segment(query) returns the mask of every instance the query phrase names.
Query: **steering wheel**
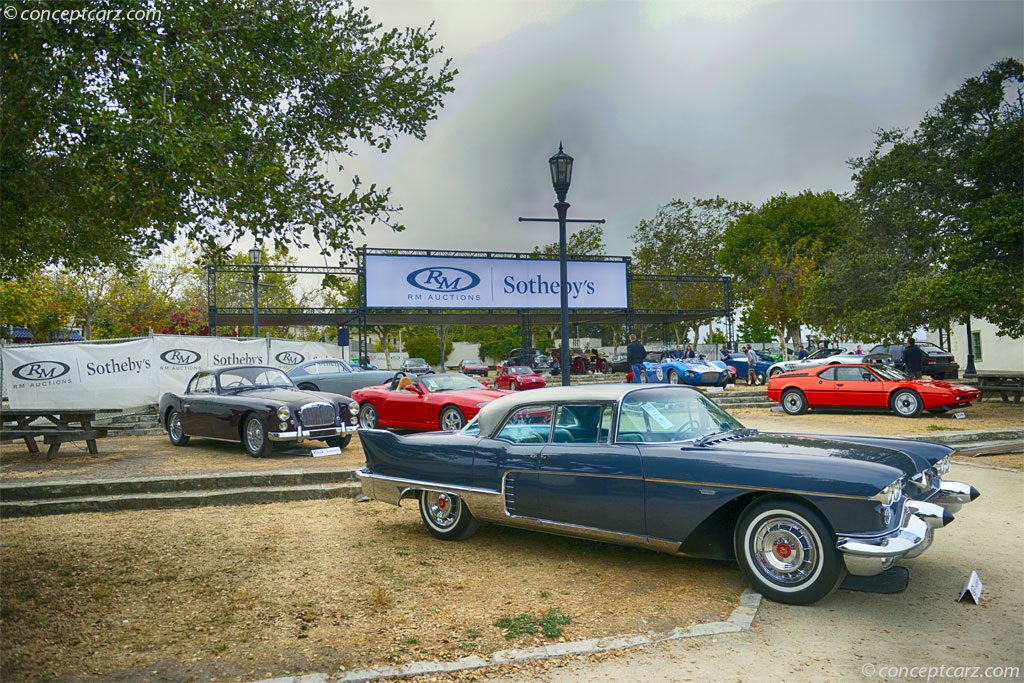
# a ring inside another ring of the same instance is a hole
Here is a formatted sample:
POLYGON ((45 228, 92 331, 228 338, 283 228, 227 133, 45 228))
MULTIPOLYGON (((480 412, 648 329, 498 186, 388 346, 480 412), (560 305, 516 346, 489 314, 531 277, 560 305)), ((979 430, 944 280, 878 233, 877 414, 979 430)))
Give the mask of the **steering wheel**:
POLYGON ((241 380, 237 380, 232 382, 231 382, 224 387, 228 389, 241 388, 246 386, 241 380))
POLYGON ((673 434, 673 440, 681 436, 682 433, 700 429, 699 423, 695 420, 689 420, 676 430, 673 434))

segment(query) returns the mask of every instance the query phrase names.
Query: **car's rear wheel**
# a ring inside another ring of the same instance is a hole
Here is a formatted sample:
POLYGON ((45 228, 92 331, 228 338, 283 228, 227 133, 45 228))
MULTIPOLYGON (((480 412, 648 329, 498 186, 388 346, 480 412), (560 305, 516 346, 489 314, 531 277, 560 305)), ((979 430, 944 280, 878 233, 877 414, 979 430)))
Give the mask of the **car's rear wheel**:
POLYGON ((314 384, 307 382, 303 382, 298 385, 298 388, 302 390, 313 391, 319 391, 319 388, 314 384))
POLYGON ((757 381, 759 385, 766 385, 766 375, 762 370, 756 373, 757 381))
POLYGON ((797 501, 772 498, 755 502, 744 511, 735 530, 734 541, 735 551, 741 570, 753 588, 772 600, 795 605, 807 605, 817 602, 830 594, 840 585, 847 572, 840 553, 836 548, 835 534, 818 512, 797 501))
POLYGON ((168 413, 166 422, 167 426, 167 430, 170 442, 175 446, 184 446, 189 443, 190 437, 184 433, 180 413, 173 409, 168 413))
POLYGON ((420 507, 421 517, 428 530, 434 537, 444 540, 463 540, 470 537, 478 529, 478 522, 459 496, 452 494, 433 491, 421 491, 420 496, 420 507))
POLYGON ((645 384, 649 382, 649 377, 648 379, 647 373, 645 369, 641 368, 640 377, 639 379, 640 383, 645 384))
POLYGON ((250 456, 259 458, 270 452, 272 445, 266 431, 266 429, 261 419, 256 415, 251 414, 245 420, 243 425, 242 438, 243 445, 246 451, 250 456))
POLYGON ((784 371, 778 368, 775 368, 770 370, 769 376, 771 377, 775 377, 775 376, 780 374, 784 371))
POLYGON ((341 449, 346 448, 352 439, 352 435, 349 434, 327 438, 325 441, 329 447, 337 447, 341 449))
POLYGON ((805 395, 798 389, 791 389, 784 391, 781 397, 781 402, 783 410, 788 414, 793 415, 799 415, 805 413, 809 407, 805 395))
POLYGON ((465 417, 460 409, 454 406, 445 406, 442 410, 439 416, 439 425, 441 431, 456 431, 461 429, 466 423, 465 417))
POLYGON ((899 416, 910 418, 917 417, 922 411, 923 407, 923 403, 919 395, 911 389, 900 389, 893 394, 890 400, 890 405, 893 411, 899 416))
POLYGON ((673 384, 681 384, 679 375, 677 371, 673 369, 669 369, 667 375, 667 379, 668 383, 673 384))
POLYGON ((366 402, 360 407, 358 419, 359 419, 359 426, 364 429, 376 429, 379 425, 379 417, 375 407, 372 403, 366 402))

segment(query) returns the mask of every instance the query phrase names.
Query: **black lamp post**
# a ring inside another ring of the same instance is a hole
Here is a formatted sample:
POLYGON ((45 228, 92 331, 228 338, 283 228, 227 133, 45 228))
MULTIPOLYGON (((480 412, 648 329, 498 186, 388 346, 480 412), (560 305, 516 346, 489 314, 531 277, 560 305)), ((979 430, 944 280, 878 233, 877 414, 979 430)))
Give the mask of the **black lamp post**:
POLYGON ((561 333, 560 374, 563 386, 570 386, 570 376, 571 360, 568 356, 569 348, 568 299, 567 270, 567 240, 566 233, 567 211, 570 206, 565 200, 571 181, 573 158, 563 152, 561 141, 558 153, 549 159, 552 182, 558 201, 554 206, 558 214, 559 230, 560 292, 560 315, 561 333))
POLYGON ((259 336, 258 306, 259 298, 258 294, 259 288, 259 272, 262 256, 262 251, 258 246, 254 246, 248 253, 252 268, 253 302, 253 312, 254 338, 259 336))

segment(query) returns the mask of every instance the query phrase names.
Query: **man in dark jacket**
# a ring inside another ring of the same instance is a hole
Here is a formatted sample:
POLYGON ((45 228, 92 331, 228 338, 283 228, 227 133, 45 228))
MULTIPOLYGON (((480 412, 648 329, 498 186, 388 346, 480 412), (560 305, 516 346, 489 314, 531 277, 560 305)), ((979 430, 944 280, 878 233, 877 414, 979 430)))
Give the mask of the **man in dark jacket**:
POLYGON ((631 368, 633 373, 633 383, 640 383, 643 370, 642 364, 646 357, 647 353, 645 348, 642 343, 637 340, 635 334, 631 334, 629 338, 629 342, 626 347, 627 363, 631 368))
POLYGON ((915 378, 921 378, 925 356, 925 352, 919 347, 917 347, 913 337, 908 337, 903 354, 904 368, 905 373, 915 378))

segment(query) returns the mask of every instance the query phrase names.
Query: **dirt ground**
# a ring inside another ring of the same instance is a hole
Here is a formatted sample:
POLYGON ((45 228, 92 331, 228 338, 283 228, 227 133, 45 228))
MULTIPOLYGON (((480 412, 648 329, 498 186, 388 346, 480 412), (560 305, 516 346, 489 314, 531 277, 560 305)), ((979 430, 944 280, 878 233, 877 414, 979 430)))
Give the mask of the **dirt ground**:
MULTIPOLYGON (((5 681, 128 681, 251 680, 316 671, 335 673, 348 669, 423 660, 445 660, 545 642, 655 632, 728 616, 744 586, 736 567, 490 526, 462 544, 436 541, 424 531, 416 508, 334 500, 231 507, 73 515, 0 520, 0 629, 3 633, 0 678, 5 681), (571 620, 556 637, 522 634, 509 639, 498 621, 523 615, 518 624, 558 627, 564 616, 571 620)), ((0 446, 0 478, 5 483, 45 479, 117 478, 171 474, 358 466, 363 460, 356 440, 341 456, 314 458, 293 452, 258 460, 246 457, 238 446, 195 439, 188 448, 171 448, 164 437, 102 439, 98 457, 66 444, 57 457, 29 456, 22 444, 0 446)), ((795 417, 761 408, 730 411, 749 428, 802 433, 900 435, 1024 426, 1024 405, 987 401, 964 410, 966 417, 927 415, 911 420, 883 414, 810 413, 795 417)), ((999 466, 1021 468, 1021 454, 972 459, 999 466)))

